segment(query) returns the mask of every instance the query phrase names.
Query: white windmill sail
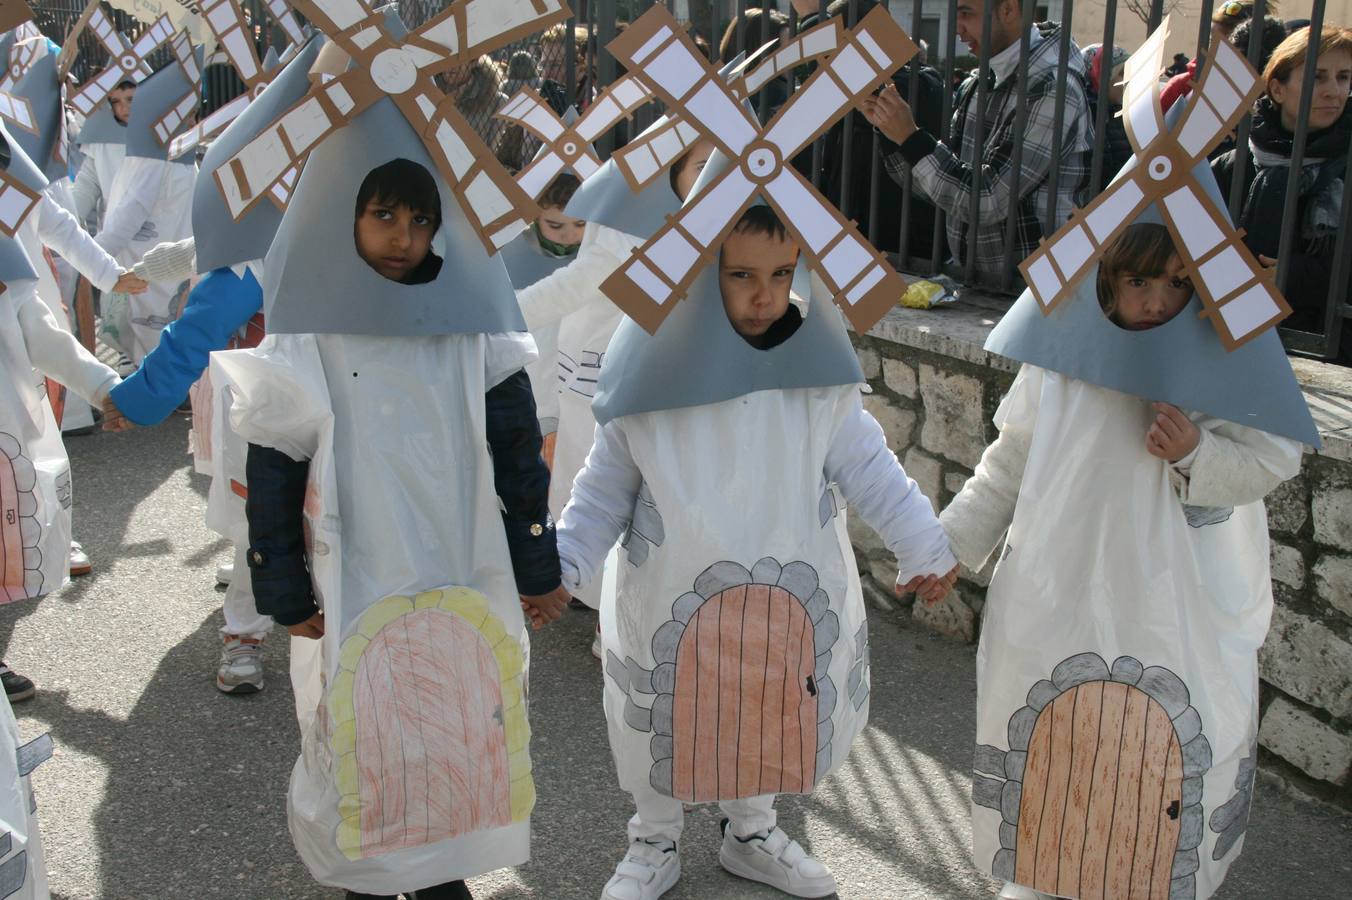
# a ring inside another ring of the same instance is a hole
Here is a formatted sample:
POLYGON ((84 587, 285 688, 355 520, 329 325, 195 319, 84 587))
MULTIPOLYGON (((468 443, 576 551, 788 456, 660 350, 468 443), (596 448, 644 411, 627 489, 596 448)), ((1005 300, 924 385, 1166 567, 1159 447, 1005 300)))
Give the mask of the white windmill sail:
POLYGON ((93 8, 87 27, 109 48, 112 57, 107 67, 91 79, 70 97, 71 106, 83 116, 89 116, 95 109, 120 82, 128 80, 138 83, 144 79, 148 72, 146 60, 156 50, 173 38, 174 33, 168 16, 162 16, 149 26, 129 46, 101 9, 93 8))

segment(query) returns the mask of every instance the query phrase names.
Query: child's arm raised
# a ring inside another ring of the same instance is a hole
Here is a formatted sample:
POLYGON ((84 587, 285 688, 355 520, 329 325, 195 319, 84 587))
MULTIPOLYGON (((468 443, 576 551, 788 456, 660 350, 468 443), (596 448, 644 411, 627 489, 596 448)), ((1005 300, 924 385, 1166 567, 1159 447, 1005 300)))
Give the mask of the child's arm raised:
MULTIPOLYGON (((906 474, 896 456, 887 445, 886 437, 879 423, 865 411, 856 398, 856 405, 847 416, 828 453, 825 465, 825 478, 839 484, 848 504, 878 533, 898 561, 898 584, 910 586, 925 576, 946 576, 958 566, 930 500, 906 474)), ((946 587, 932 599, 938 600, 947 592, 946 587)))
POLYGON ((582 469, 573 482, 571 498, 562 513, 559 530, 559 551, 565 587, 574 590, 589 583, 598 575, 606 555, 630 524, 643 476, 634 462, 622 428, 613 421, 597 427, 593 446, 582 469))
MULTIPOLYGON (((1259 501, 1282 482, 1299 474, 1303 450, 1298 442, 1221 420, 1194 416, 1190 420, 1198 430, 1198 442, 1192 452, 1172 463, 1173 481, 1182 502, 1190 506, 1215 507, 1232 507, 1259 501)), ((1180 411, 1166 404, 1155 404, 1162 417, 1180 411)))
POLYGON ((980 570, 1000 543, 1001 538, 1012 522, 1019 492, 1031 445, 1032 428, 1037 416, 1044 372, 1034 367, 1023 366, 994 417, 1001 434, 985 450, 972 476, 941 515, 940 519, 958 557, 970 570, 980 570))

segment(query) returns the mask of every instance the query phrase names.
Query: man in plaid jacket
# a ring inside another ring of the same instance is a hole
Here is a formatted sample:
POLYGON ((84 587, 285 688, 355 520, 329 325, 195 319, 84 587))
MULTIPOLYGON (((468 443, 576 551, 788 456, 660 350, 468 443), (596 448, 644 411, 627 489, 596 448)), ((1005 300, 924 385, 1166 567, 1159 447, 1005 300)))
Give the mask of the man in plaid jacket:
POLYGON ((957 31, 975 55, 989 57, 991 79, 984 90, 984 109, 979 104, 978 69, 960 86, 950 140, 945 144, 918 126, 909 106, 891 86, 864 103, 864 115, 885 136, 884 163, 890 176, 902 183, 909 169, 916 188, 946 213, 950 254, 962 265, 974 246, 977 278, 982 282, 999 286, 1004 276, 1035 249, 1043 236, 1049 202, 1055 206, 1055 228, 1089 200, 1093 128, 1080 51, 1072 44, 1067 60, 1060 59, 1060 26, 1033 29, 1027 64, 1027 118, 1017 121, 1022 14, 1019 0, 995 0, 989 53, 981 47, 982 0, 958 0, 957 31), (1054 159, 1057 69, 1061 65, 1068 66, 1059 157, 1054 159), (1014 244, 1006 262, 1007 220, 1015 217, 1014 244), (1014 168, 1015 144, 1021 145, 1020 165, 1014 168), (979 199, 975 222, 971 209, 974 191, 979 199), (1058 173, 1053 197, 1049 176, 1053 169, 1058 173), (977 147, 978 117, 984 113, 980 141, 977 147))

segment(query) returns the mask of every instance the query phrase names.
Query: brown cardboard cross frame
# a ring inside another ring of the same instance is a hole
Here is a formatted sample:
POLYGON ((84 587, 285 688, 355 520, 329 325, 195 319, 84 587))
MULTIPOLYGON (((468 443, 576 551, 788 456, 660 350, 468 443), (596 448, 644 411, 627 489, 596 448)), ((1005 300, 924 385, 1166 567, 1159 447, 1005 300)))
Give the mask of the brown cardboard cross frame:
POLYGON ((542 152, 518 174, 517 181, 528 194, 538 199, 562 170, 569 169, 582 181, 592 176, 603 164, 592 145, 595 140, 654 98, 638 78, 626 74, 609 86, 588 108, 584 114, 571 120, 559 116, 535 90, 525 87, 498 112, 497 116, 522 126, 542 141, 542 152))
POLYGON ((1274 286, 1270 272, 1260 265, 1226 215, 1191 173, 1234 127, 1262 91, 1261 79, 1238 51, 1214 33, 1201 79, 1175 129, 1168 130, 1161 110, 1159 77, 1170 26, 1167 18, 1127 63, 1123 110, 1124 124, 1138 160, 1090 204, 1074 213, 1068 222, 1019 265, 1026 282, 1045 315, 1066 299, 1118 236, 1149 206, 1157 203, 1176 249, 1203 304, 1202 315, 1210 319, 1227 350, 1233 350, 1260 335, 1290 314, 1291 308, 1274 286))
MULTIPOLYGON (((29 101, 13 93, 18 81, 24 76, 29 68, 47 49, 45 39, 29 18, 11 29, 14 33, 3 75, 0 79, 0 116, 13 125, 34 134, 39 133, 29 101)), ((22 1, 11 6, 4 4, 6 14, 18 15, 26 10, 31 17, 31 11, 22 1)))
POLYGON ((231 213, 237 220, 281 182, 316 145, 381 98, 390 97, 414 129, 490 254, 509 243, 534 216, 536 203, 515 183, 455 105, 436 85, 431 75, 464 63, 567 18, 571 14, 564 0, 457 0, 416 30, 398 40, 390 35, 385 14, 375 12, 365 0, 296 0, 295 7, 355 63, 334 79, 320 84, 214 174, 231 213))
POLYGON ((665 8, 657 4, 612 43, 609 50, 690 125, 712 141, 733 164, 714 179, 602 285, 602 291, 640 325, 653 334, 717 252, 743 212, 762 194, 777 212, 857 332, 866 331, 897 303, 906 285, 881 253, 788 162, 798 151, 819 136, 919 50, 886 10, 878 6, 846 34, 844 44, 762 128, 665 8))
MULTIPOLYGON (((146 61, 150 54, 175 36, 169 17, 163 14, 129 45, 97 4, 91 4, 82 19, 109 51, 111 58, 108 66, 69 97, 71 106, 82 115, 89 116, 117 85, 128 80, 139 83, 150 73, 146 61)), ((73 35, 67 39, 66 51, 76 46, 76 42, 73 35)))
MULTIPOLYGON (((845 40, 845 27, 839 15, 803 32, 774 53, 768 52, 779 43, 771 40, 730 73, 729 87, 738 98, 749 98, 786 70, 804 64, 819 61, 837 51, 845 40)), ((700 131, 673 112, 660 127, 653 128, 613 153, 613 158, 634 192, 640 192, 654 180, 666 173, 671 165, 687 152, 691 144, 699 138, 700 131)))
POLYGON ((167 147, 178 132, 189 122, 200 107, 202 73, 191 38, 185 29, 175 35, 171 43, 175 61, 190 87, 152 127, 154 135, 161 145, 167 147))

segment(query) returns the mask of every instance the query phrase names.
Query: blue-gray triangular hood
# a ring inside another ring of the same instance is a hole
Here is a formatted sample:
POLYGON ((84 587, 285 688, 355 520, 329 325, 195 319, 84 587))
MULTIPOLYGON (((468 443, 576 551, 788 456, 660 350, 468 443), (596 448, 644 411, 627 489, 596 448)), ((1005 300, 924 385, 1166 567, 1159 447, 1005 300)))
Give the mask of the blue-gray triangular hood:
POLYGON ((546 253, 541 249, 532 229, 525 229, 515 239, 502 248, 499 254, 506 266, 513 285, 518 290, 524 289, 572 263, 577 258, 575 253, 567 256, 559 257, 546 253))
POLYGON ((16 139, 11 128, 0 120, 0 138, 9 152, 9 160, 5 167, 6 173, 34 191, 40 193, 46 188, 50 181, 46 174, 33 162, 16 139))
POLYGON ((68 163, 55 157, 62 130, 62 103, 60 85, 57 75, 57 57, 60 51, 49 48, 48 52, 36 60, 25 74, 15 85, 14 94, 28 100, 38 133, 34 134, 19 128, 12 129, 12 137, 24 150, 32 161, 40 167, 49 179, 54 180, 68 174, 68 163))
MULTIPOLYGON (((168 161, 168 144, 161 144, 154 132, 154 125, 188 92, 195 89, 176 62, 171 62, 141 83, 136 89, 126 130, 127 156, 168 161)), ((174 162, 185 164, 195 164, 195 152, 187 152, 174 162)), ((193 50, 200 71, 203 60, 203 47, 198 47, 193 50)))
MULTIPOLYGON (((1271 330, 1229 353, 1208 319, 1199 318, 1201 303, 1195 295, 1187 308, 1168 323, 1148 331, 1134 332, 1118 328, 1103 313, 1097 299, 1097 266, 1085 275, 1073 293, 1045 317, 1030 291, 1025 291, 988 337, 984 349, 1015 360, 1065 374, 1119 392, 1163 402, 1292 439, 1314 447, 1320 446, 1317 430, 1276 331, 1271 330)), ((1208 164, 1204 160, 1191 173, 1221 209, 1227 208, 1208 164)), ((1158 208, 1152 204, 1135 221, 1164 224, 1158 208)), ((1134 157, 1122 170, 1127 172, 1138 162, 1134 157)))
MULTIPOLYGON (((643 240, 650 238, 680 209, 681 203, 666 174, 660 175, 640 192, 635 193, 612 156, 589 178, 582 182, 565 209, 566 215, 605 226, 643 240)), ((644 135, 666 124, 667 118, 663 117, 646 130, 644 135)))
POLYGON ((417 135, 392 100, 386 96, 325 139, 309 156, 266 258, 264 284, 265 309, 269 333, 331 333, 400 336, 526 331, 506 266, 499 256, 489 256, 417 135), (357 193, 367 172, 399 157, 423 165, 436 181, 442 204, 442 224, 433 242, 433 251, 444 260, 436 280, 422 285, 402 285, 381 277, 360 258, 354 244, 353 225, 357 193))
POLYGON ((38 276, 34 266, 19 240, 0 235, 0 284, 8 284, 12 282, 26 280, 35 280, 38 276))
POLYGON ((96 110, 87 117, 75 141, 82 147, 99 144, 125 145, 127 137, 127 127, 116 120, 106 99, 101 101, 96 110))
POLYGON ((326 39, 317 33, 238 118, 231 122, 210 146, 203 157, 200 173, 194 185, 192 221, 198 271, 202 273, 264 257, 281 222, 283 212, 268 200, 261 201, 237 223, 229 213, 213 174, 310 90, 309 70, 326 39))

